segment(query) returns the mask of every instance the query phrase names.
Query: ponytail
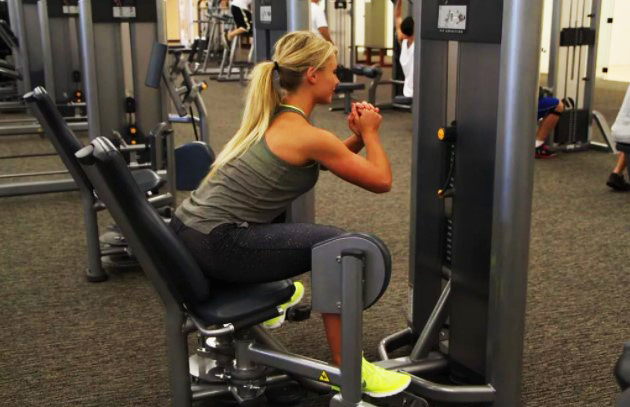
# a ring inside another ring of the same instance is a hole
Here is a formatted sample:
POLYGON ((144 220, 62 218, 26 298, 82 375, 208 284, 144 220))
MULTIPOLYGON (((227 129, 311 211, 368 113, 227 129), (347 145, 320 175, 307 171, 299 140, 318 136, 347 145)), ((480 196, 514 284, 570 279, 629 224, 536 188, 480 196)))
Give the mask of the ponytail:
POLYGON ((232 160, 239 157, 253 145, 262 139, 270 124, 275 111, 287 92, 291 92, 297 89, 302 81, 304 72, 310 67, 320 69, 324 64, 337 50, 334 46, 311 32, 305 31, 297 31, 286 34, 277 41, 274 50, 273 62, 267 61, 257 64, 252 73, 252 77, 248 87, 244 112, 240 127, 236 133, 224 147, 215 160, 206 181, 216 174, 219 169, 232 160))
POLYGON ((245 108, 240 127, 234 136, 230 139, 216 159, 209 174, 208 178, 212 177, 223 165, 242 154, 255 143, 261 140, 269 125, 273 114, 280 102, 280 96, 273 86, 273 77, 274 63, 268 61, 257 64, 253 71, 251 80, 248 87, 245 108))

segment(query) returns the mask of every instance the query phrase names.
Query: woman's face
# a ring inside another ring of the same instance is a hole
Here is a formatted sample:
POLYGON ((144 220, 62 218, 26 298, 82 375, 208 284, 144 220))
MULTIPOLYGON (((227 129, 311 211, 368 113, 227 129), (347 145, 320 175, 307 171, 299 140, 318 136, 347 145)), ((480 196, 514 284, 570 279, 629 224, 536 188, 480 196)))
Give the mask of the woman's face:
POLYGON ((314 87, 316 104, 328 104, 332 103, 332 98, 336 87, 339 82, 338 78, 336 74, 337 62, 336 56, 332 55, 326 62, 317 72, 317 77, 316 86, 314 87))

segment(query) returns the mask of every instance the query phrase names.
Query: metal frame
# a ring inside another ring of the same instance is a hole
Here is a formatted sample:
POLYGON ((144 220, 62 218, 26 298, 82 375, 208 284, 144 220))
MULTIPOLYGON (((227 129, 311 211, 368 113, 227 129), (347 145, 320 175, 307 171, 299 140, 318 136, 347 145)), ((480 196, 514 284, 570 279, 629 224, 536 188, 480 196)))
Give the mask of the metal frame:
MULTIPOLYGON (((341 346, 343 357, 340 367, 290 353, 256 325, 283 312, 277 307, 286 297, 287 281, 272 283, 278 294, 276 304, 268 301, 253 305, 251 311, 241 310, 242 316, 229 321, 204 321, 192 309, 178 288, 168 283, 170 275, 178 273, 177 267, 192 266, 186 271, 184 287, 196 281, 205 281, 189 254, 181 244, 173 246, 162 261, 157 261, 152 254, 167 242, 177 241, 175 235, 155 214, 133 185, 129 172, 111 144, 102 136, 76 154, 83 170, 127 238, 132 249, 165 305, 170 384, 174 405, 181 406, 191 405, 194 401, 232 393, 239 404, 250 403, 263 394, 268 374, 264 366, 276 368, 291 375, 298 375, 301 381, 311 379, 341 387, 341 393, 333 397, 329 404, 333 407, 373 406, 361 400, 361 362, 362 313, 365 305, 377 300, 366 293, 385 291, 367 275, 381 275, 380 284, 388 284, 391 264, 389 252, 378 240, 366 235, 349 234, 320 243, 312 249, 312 266, 332 260, 338 267, 331 280, 325 281, 321 287, 325 294, 329 288, 339 293, 343 307, 336 307, 334 312, 341 314, 341 346), (215 379, 192 385, 190 375, 195 369, 189 361, 188 335, 196 331, 199 335, 201 348, 198 355, 191 358, 197 362, 209 364, 201 368, 215 379), (214 339, 215 349, 226 350, 224 354, 213 354, 207 339, 214 339), (152 216, 134 216, 140 211, 152 216), (210 372, 209 366, 218 368, 210 372)), ((235 291, 225 298, 225 302, 237 301, 240 296, 251 295, 255 287, 243 292, 235 291)), ((288 375, 271 376, 271 383, 286 380, 288 375)), ((210 306, 206 300, 199 299, 195 310, 210 306)), ((200 289, 196 296, 210 295, 209 291, 200 289)), ((267 288, 268 295, 276 294, 267 288)), ((224 305, 211 302, 212 306, 224 305)), ((315 289, 313 296, 319 295, 315 289)))
POLYGON ((209 125, 207 119, 207 110, 200 91, 204 88, 203 84, 195 81, 189 65, 184 55, 176 56, 173 65, 170 69, 166 68, 163 74, 163 78, 172 101, 176 108, 178 117, 169 116, 169 122, 188 123, 192 123, 199 126, 200 132, 200 140, 210 145, 209 125), (183 86, 179 87, 175 87, 174 80, 180 73, 183 78, 183 86), (188 111, 191 105, 195 106, 197 116, 189 116, 188 111))
MULTIPOLYGON (((23 0, 9 0, 11 23, 17 30, 16 35, 21 43, 19 47, 15 44, 14 51, 16 55, 16 68, 21 74, 21 81, 18 81, 19 96, 25 93, 34 83, 31 75, 38 76, 31 71, 37 67, 43 70, 43 77, 45 85, 54 97, 57 87, 53 68, 55 64, 54 53, 58 60, 65 59, 59 54, 60 50, 65 51, 72 47, 56 47, 54 51, 51 38, 52 21, 49 17, 49 5, 48 0, 39 0, 35 2, 27 2, 23 0), (37 24, 33 26, 34 21, 33 17, 37 17, 37 24), (35 55, 37 60, 30 59, 35 55), (32 45, 36 49, 29 49, 32 45), (26 31, 27 26, 31 29, 26 31), (28 22, 24 19, 29 18, 28 22)), ((62 179, 60 180, 50 180, 26 182, 15 182, 0 185, 0 197, 5 197, 70 191, 78 189, 72 179, 62 179)), ((44 133, 42 127, 35 118, 21 119, 5 119, 0 122, 0 136, 40 134, 44 133)), ((75 131, 87 131, 87 122, 84 116, 78 114, 72 117, 67 118, 70 128, 75 131)), ((6 174, 3 178, 39 177, 49 175, 57 175, 59 171, 49 171, 20 174, 6 174)), ((7 108, 26 107, 21 99, 19 102, 1 105, 7 108)), ((67 104, 76 112, 82 108, 81 104, 67 104)), ((34 158, 27 154, 24 158, 34 158)))
POLYGON ((583 150, 588 148, 608 152, 616 152, 607 122, 601 113, 593 110, 592 105, 596 76, 596 59, 599 40, 602 0, 572 0, 568 1, 553 0, 552 25, 547 85, 559 99, 575 96, 575 109, 565 110, 564 115, 569 115, 572 123, 570 138, 566 144, 559 144, 554 142, 555 146, 567 150, 583 150), (567 47, 560 47, 560 34, 563 28, 583 27, 585 19, 589 19, 587 27, 594 31, 595 35, 594 46, 583 45, 575 47, 571 50, 567 47), (576 126, 581 125, 575 116, 578 110, 586 110, 588 117, 588 129, 585 143, 575 139, 576 126), (604 139, 604 143, 592 141, 594 120, 604 139), (587 5, 590 1, 590 14, 585 12, 587 5), (582 56, 585 46, 586 50, 584 62, 582 56))
POLYGON ((415 375, 409 391, 438 402, 464 402, 513 407, 521 404, 520 394, 533 175, 531 139, 522 135, 535 133, 535 101, 537 93, 539 49, 542 0, 497 0, 490 3, 469 2, 467 32, 440 33, 433 23, 442 0, 415 1, 416 29, 413 144, 410 253, 410 276, 411 297, 409 327, 384 339, 379 347, 383 366, 400 368, 415 375), (464 384, 443 384, 428 380, 426 374, 439 373, 458 376, 464 384), (392 360, 388 357, 389 350, 410 342, 415 345, 409 356, 392 360), (441 141, 436 137, 439 127, 446 130, 441 141), (484 13, 473 7, 493 7, 484 13), (457 120, 457 124, 448 128, 451 120, 457 120), (482 15, 483 22, 471 20, 482 15), (443 328, 448 318, 448 329, 443 328))
POLYGON ((150 57, 151 47, 145 45, 157 42, 165 43, 163 2, 158 0, 146 0, 138 3, 138 8, 149 4, 156 9, 157 21, 150 22, 122 19, 115 22, 94 22, 93 7, 94 0, 79 0, 82 61, 88 113, 89 137, 93 139, 101 135, 109 136, 113 130, 123 134, 127 134, 127 127, 130 123, 124 109, 125 98, 129 96, 135 97, 136 105, 135 124, 141 134, 149 135, 149 131, 156 123, 168 121, 168 110, 163 89, 155 90, 144 86, 144 76, 147 71, 150 57), (130 51, 125 55, 132 60, 121 61, 120 51, 127 42, 125 38, 128 31, 130 44, 124 46, 130 51))

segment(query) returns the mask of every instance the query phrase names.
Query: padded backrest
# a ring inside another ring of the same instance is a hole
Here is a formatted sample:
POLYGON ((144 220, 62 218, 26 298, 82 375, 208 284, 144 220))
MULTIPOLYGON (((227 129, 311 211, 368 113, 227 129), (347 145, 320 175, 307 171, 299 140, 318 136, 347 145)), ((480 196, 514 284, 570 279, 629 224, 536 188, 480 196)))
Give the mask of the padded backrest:
POLYGON ((64 164, 79 187, 83 189, 92 190, 92 185, 84 173, 75 155, 83 146, 69 127, 46 90, 42 87, 38 87, 32 91, 26 94, 24 98, 47 135, 64 164))
POLYGON ((206 177, 215 158, 214 153, 210 147, 204 142, 196 141, 183 144, 175 149, 176 175, 176 185, 178 191, 192 191, 196 189, 204 178, 206 177))
POLYGON ((210 284, 194 259, 187 249, 149 203, 135 181, 122 155, 106 137, 99 137, 77 153, 78 160, 94 187, 100 199, 104 202, 115 221, 128 241, 133 253, 161 296, 164 302, 168 304, 173 298, 180 304, 197 304, 205 301, 209 298, 210 284))

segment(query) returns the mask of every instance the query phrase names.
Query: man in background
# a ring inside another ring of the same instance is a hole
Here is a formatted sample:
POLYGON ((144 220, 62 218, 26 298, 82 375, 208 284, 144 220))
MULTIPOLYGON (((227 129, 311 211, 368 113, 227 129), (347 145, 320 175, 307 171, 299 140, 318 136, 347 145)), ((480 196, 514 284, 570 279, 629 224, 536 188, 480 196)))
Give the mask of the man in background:
POLYGON ((403 93, 404 97, 413 97, 413 76, 414 54, 414 21, 413 17, 409 16, 402 18, 402 4, 404 0, 397 0, 395 6, 394 14, 397 40, 399 43, 401 48, 399 61, 405 78, 404 80, 403 93))
POLYGON ((327 19, 324 11, 319 5, 319 0, 311 0, 310 5, 310 30, 315 33, 319 35, 326 40, 333 44, 328 27, 327 19))

